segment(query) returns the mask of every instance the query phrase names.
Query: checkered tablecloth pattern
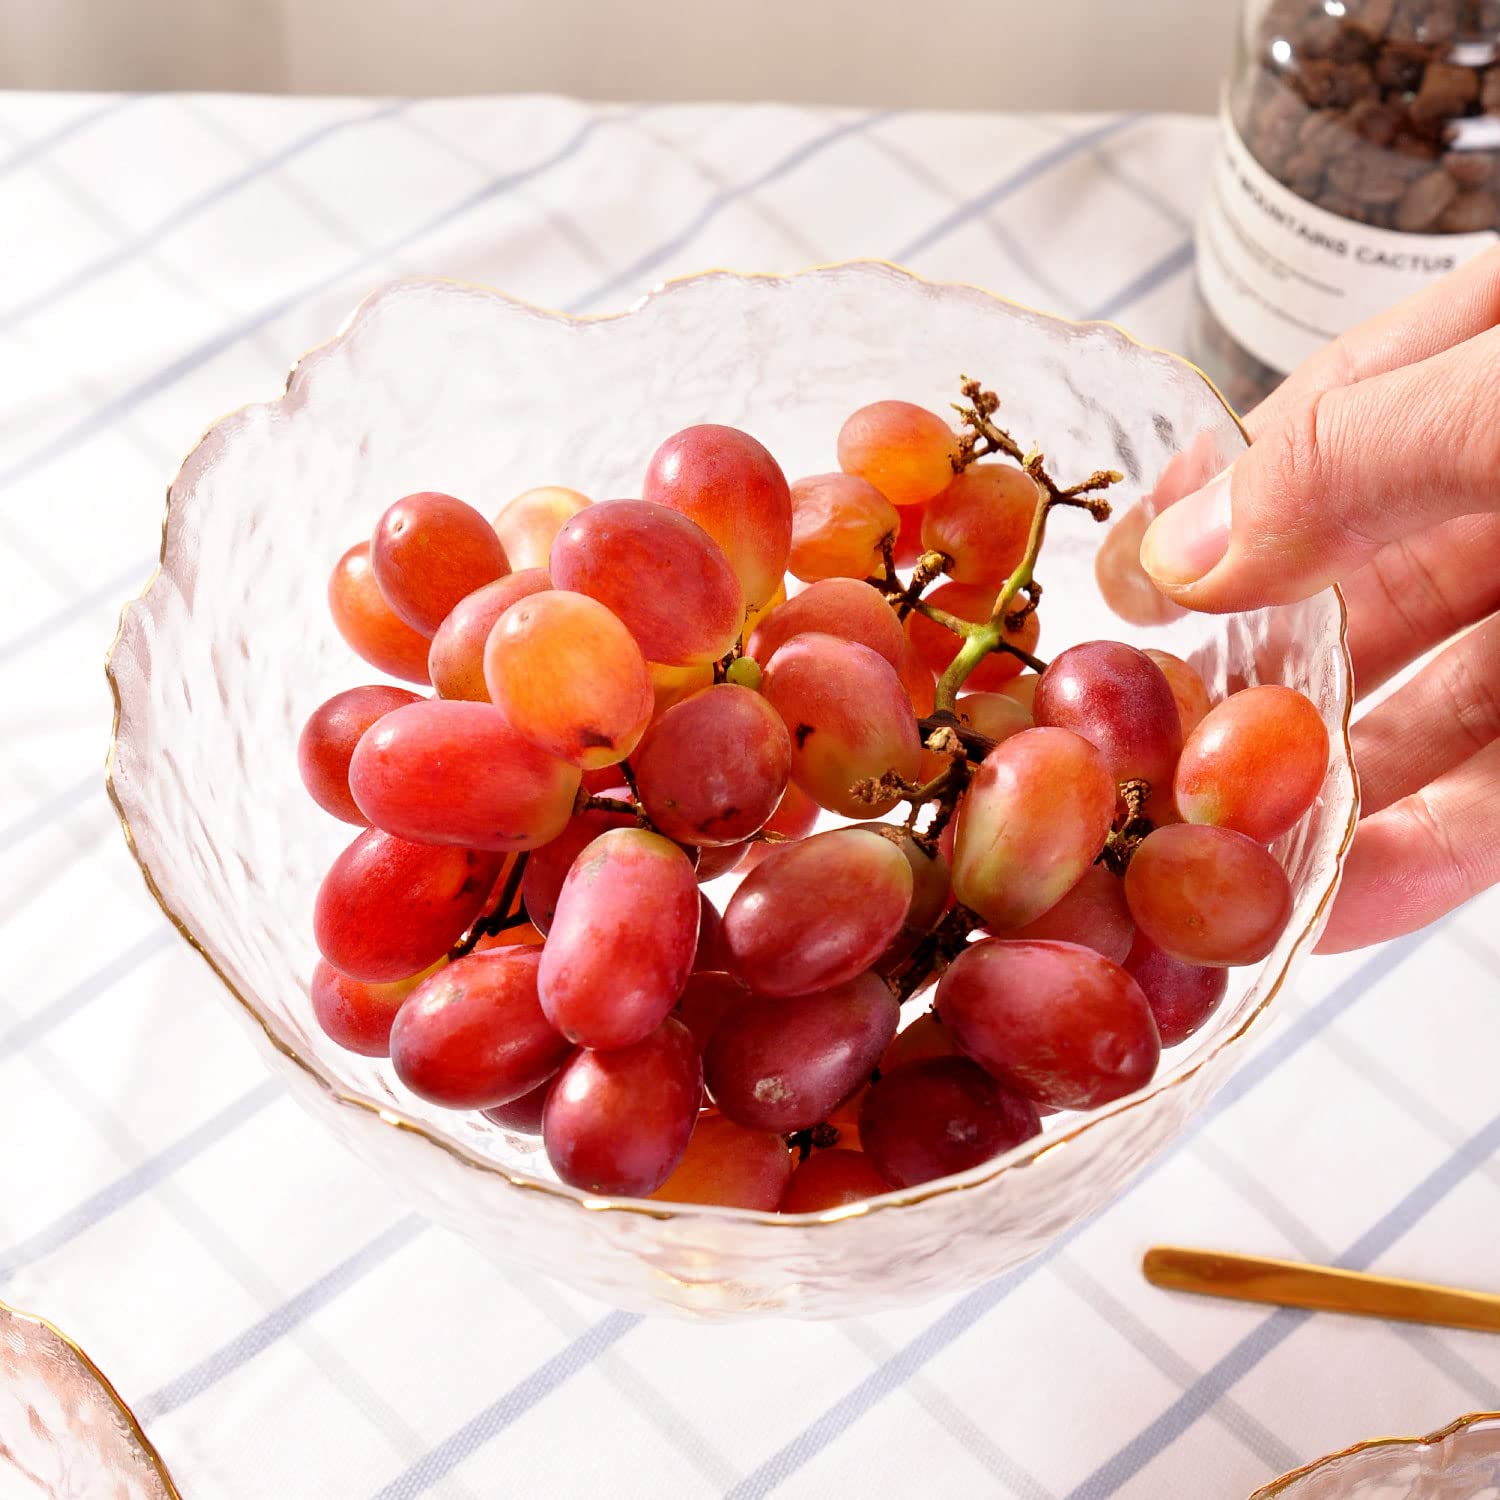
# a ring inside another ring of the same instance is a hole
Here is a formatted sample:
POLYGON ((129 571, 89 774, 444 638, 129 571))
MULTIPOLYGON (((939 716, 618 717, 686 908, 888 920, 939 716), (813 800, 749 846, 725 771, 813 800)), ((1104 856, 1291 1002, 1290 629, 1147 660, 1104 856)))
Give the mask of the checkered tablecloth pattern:
POLYGON ((1076 316, 1108 316, 1155 344, 1180 345, 1190 276, 1190 227, 1213 130, 1201 119, 865 113, 765 106, 594 107, 551 98, 427 101, 7 95, 0 110, 0 1297, 55 1319, 96 1357, 153 1434, 188 1500, 478 1500, 511 1495, 622 1500, 937 1494, 1034 1500, 1235 1500, 1295 1462, 1369 1435, 1428 1430, 1469 1409, 1500 1408, 1500 1340, 1179 1299, 1145 1286, 1137 1262, 1150 1242, 1203 1243, 1500 1288, 1499 900, 1481 900, 1433 930, 1372 953, 1306 964, 1250 1058, 1196 1129, 1110 1208, 1034 1263, 965 1296, 855 1322, 701 1327, 614 1313, 547 1281, 510 1274, 418 1217, 286 1099, 215 991, 215 981, 148 900, 101 790, 110 709, 100 666, 121 602, 144 582, 154 557, 164 486, 198 433, 224 409, 275 394, 297 353, 326 337, 371 286, 402 273, 471 278, 567 310, 616 309, 664 277, 713 264, 769 271, 870 254, 1076 316))

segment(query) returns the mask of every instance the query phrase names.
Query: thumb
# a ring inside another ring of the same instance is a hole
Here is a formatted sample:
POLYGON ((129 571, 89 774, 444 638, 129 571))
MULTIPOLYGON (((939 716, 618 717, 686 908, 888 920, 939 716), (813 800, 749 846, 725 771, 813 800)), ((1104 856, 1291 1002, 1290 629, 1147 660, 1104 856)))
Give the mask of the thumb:
POLYGON ((1456 516, 1500 509, 1500 329, 1492 329, 1436 356, 1353 385, 1315 392, 1289 405, 1230 468, 1161 514, 1147 530, 1141 544, 1140 562, 1159 588, 1179 604, 1210 611, 1240 610, 1304 598, 1366 563, 1384 544, 1456 516))

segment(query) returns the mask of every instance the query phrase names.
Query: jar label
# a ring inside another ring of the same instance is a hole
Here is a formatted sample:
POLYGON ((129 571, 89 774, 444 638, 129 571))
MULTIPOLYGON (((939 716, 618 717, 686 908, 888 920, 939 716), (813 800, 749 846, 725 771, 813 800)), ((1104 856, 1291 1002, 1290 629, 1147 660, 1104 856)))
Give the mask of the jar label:
POLYGON ((1197 275, 1208 308, 1232 338, 1262 362, 1285 374, 1346 329, 1402 300, 1499 241, 1500 233, 1421 234, 1376 228, 1334 214, 1297 196, 1268 173, 1246 147, 1226 109, 1221 112, 1220 142, 1197 230, 1197 275))

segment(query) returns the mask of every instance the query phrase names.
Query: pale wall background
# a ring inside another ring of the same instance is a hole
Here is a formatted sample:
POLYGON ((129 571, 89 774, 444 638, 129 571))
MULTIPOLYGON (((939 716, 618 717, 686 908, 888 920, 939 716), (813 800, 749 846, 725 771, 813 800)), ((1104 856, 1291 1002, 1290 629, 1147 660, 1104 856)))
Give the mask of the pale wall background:
POLYGON ((555 91, 602 99, 771 99, 880 106, 1006 109, 1211 109, 1227 60, 1237 6, 1228 0, 843 0, 684 0, 0 0, 0 87, 115 89, 220 89, 317 93, 428 94, 555 91))

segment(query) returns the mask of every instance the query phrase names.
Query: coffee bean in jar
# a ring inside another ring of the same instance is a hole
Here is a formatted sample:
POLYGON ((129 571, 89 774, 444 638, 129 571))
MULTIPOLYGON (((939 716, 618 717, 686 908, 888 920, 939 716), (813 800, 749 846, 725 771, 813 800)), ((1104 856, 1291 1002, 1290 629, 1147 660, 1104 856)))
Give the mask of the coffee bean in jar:
POLYGON ((1500 0, 1252 0, 1246 12, 1234 71, 1226 92, 1218 154, 1198 226, 1198 288, 1190 334, 1190 352, 1238 410, 1247 410, 1269 393, 1293 367, 1339 333, 1407 296, 1500 239, 1500 0))

